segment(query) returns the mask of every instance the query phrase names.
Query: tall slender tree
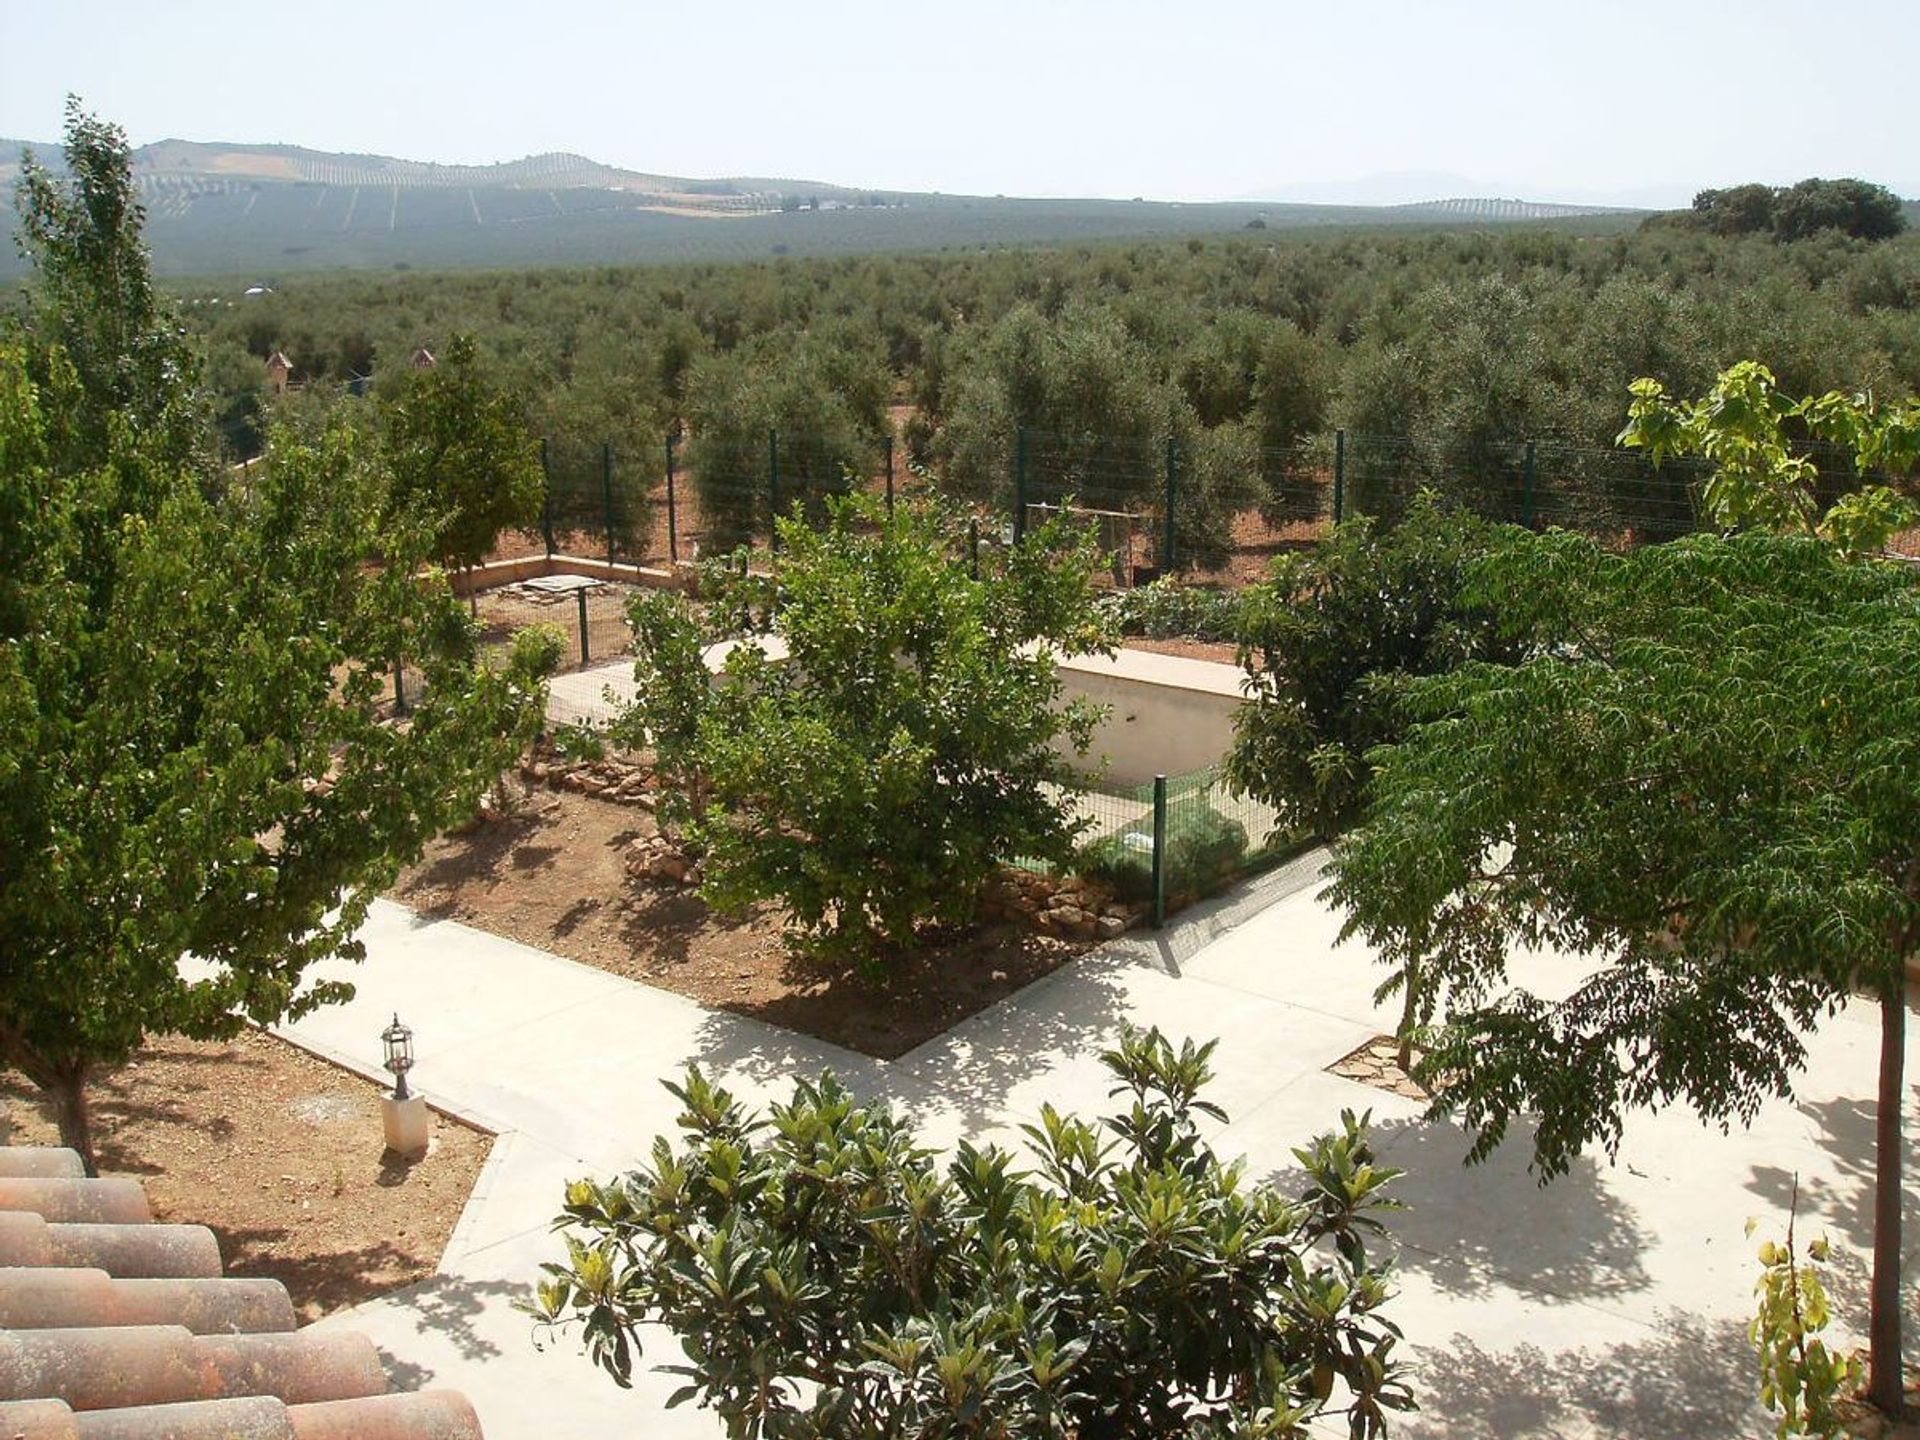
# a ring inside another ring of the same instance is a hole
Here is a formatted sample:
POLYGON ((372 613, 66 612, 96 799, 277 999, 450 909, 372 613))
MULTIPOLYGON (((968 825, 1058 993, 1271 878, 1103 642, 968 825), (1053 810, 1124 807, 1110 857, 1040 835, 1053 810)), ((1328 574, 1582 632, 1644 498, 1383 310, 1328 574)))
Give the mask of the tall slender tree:
POLYGON ((350 986, 305 983, 315 960, 360 954, 354 936, 372 897, 435 831, 467 812, 537 724, 552 644, 532 640, 498 671, 479 664, 466 621, 441 572, 421 567, 431 543, 423 526, 383 527, 385 477, 344 429, 310 440, 278 436, 270 463, 238 478, 200 464, 191 365, 149 283, 125 137, 73 106, 69 118, 69 180, 30 165, 22 188, 23 236, 41 277, 28 323, 0 342, 0 1058, 50 1094, 64 1139, 93 1164, 86 1086, 95 1069, 125 1061, 150 1033, 216 1038, 347 996, 350 986), (383 700, 384 675, 399 654, 425 671, 425 690, 408 724, 395 724, 383 700))

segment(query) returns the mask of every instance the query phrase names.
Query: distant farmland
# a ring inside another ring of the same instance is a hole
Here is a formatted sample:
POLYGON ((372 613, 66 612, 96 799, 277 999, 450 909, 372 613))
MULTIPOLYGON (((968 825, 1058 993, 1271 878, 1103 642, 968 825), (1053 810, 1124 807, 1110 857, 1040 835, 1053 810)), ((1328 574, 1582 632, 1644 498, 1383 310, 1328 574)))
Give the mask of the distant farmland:
MULTIPOLYGON (((996 248, 1272 229, 1453 224, 1547 217, 1440 205, 1382 208, 1239 203, 1216 204, 917 195, 852 198, 860 193, 827 186, 783 212, 779 194, 749 192, 690 194, 572 184, 541 187, 533 174, 506 184, 461 184, 448 166, 433 180, 349 165, 343 156, 337 165, 299 167, 364 179, 342 183, 146 173, 142 178, 156 267, 162 274, 277 274, 320 269, 507 268, 534 265, 716 261, 867 254, 886 251, 996 248)), ((1637 217, 1590 215, 1571 223, 1596 230, 1627 229, 1637 217)), ((0 279, 18 275, 22 265, 10 247, 0 257, 0 279)), ((507 167, 461 167, 483 173, 507 167)))

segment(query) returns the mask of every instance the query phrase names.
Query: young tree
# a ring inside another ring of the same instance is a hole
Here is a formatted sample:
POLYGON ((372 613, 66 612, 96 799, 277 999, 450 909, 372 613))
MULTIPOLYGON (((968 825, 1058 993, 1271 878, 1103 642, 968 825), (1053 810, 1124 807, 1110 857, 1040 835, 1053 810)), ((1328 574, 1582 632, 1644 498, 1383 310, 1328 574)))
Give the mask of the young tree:
MULTIPOLYGON (((1055 742, 1084 753, 1095 716, 1084 704, 1055 707, 1060 690, 1050 646, 1077 653, 1106 648, 1105 625, 1093 601, 1090 546, 1052 525, 1010 551, 985 559, 977 580, 955 524, 932 509, 902 502, 891 515, 869 496, 830 500, 825 527, 782 519, 778 629, 790 656, 778 663, 750 639, 733 650, 710 690, 688 611, 676 620, 649 601, 635 615, 656 643, 635 668, 640 691, 621 727, 636 742, 662 746, 677 774, 697 776, 706 804, 689 818, 691 838, 706 850, 704 894, 725 909, 772 897, 788 906, 799 943, 821 957, 877 966, 923 922, 970 919, 980 887, 1000 862, 1022 857, 1067 861, 1078 829, 1059 785, 1068 774, 1055 742)), ((716 613, 737 608, 721 593, 716 613)))
POLYGON ((1859 990, 1878 997, 1882 1023, 1876 1130, 1870 1397, 1891 1414, 1902 1410, 1900 1286, 1905 968, 1920 952, 1920 580, 1908 566, 1864 558, 1912 516, 1908 501, 1888 484, 1867 484, 1820 513, 1812 468, 1787 442, 1789 419, 1849 445, 1860 469, 1907 470, 1920 454, 1920 403, 1887 406, 1837 393, 1793 403, 1763 365, 1733 366, 1699 402, 1675 402, 1655 380, 1637 380, 1623 443, 1664 455, 1701 454, 1718 467, 1702 496, 1711 521, 1731 531, 1613 557, 1575 536, 1513 533, 1471 575, 1466 595, 1533 643, 1518 665, 1478 663, 1406 686, 1408 732, 1379 752, 1366 823, 1338 850, 1331 893, 1397 969, 1420 975, 1449 1013, 1425 1066, 1479 1131, 1474 1155, 1486 1155, 1517 1113, 1538 1111, 1535 1162, 1551 1176, 1585 1143, 1617 1144, 1626 1108, 1685 1100, 1720 1123, 1749 1117, 1767 1095, 1786 1094, 1805 1053, 1800 1033, 1859 990), (1608 962, 1565 1000, 1553 1003, 1507 987, 1505 954, 1518 941, 1587 951, 1608 962))
POLYGON ((1411 729, 1379 752, 1365 822, 1337 848, 1331 895, 1395 968, 1417 967, 1445 1012, 1424 1067, 1448 1078, 1442 1101, 1478 1129, 1474 1156, 1487 1155, 1517 1115, 1536 1114, 1535 1163, 1550 1176, 1590 1142, 1616 1146, 1627 1109, 1683 1101, 1720 1124, 1748 1119, 1767 1096, 1786 1094, 1806 1054, 1802 1034, 1859 989, 1879 998, 1882 1018, 1871 1339, 1874 1400, 1897 1412, 1901 1393, 1899 1284, 1904 965, 1920 955, 1920 583, 1904 567, 1848 560, 1820 540, 1754 532, 1726 539, 1702 536, 1614 556, 1573 535, 1514 533, 1475 574, 1471 597, 1547 641, 1516 666, 1476 663, 1405 686, 1411 729), (1563 1001, 1509 987, 1506 955, 1521 943, 1588 953, 1601 963, 1563 1001))
POLYGON ((1235 716, 1235 741, 1226 758, 1227 774, 1238 788, 1276 809, 1282 826, 1331 839, 1360 817, 1369 772, 1368 753, 1402 733, 1393 688, 1400 678, 1443 672, 1474 658, 1513 659, 1518 650, 1499 635, 1489 614, 1468 604, 1461 595, 1467 569, 1494 544, 1495 526, 1423 492, 1399 525, 1387 530, 1367 516, 1344 522, 1314 551, 1278 556, 1266 581, 1244 592, 1237 626, 1249 700, 1235 716))
POLYGON ((518 400, 497 386, 483 371, 471 336, 455 335, 434 366, 416 374, 383 413, 382 438, 394 506, 431 530, 433 554, 450 567, 471 568, 486 558, 503 530, 530 527, 539 516, 545 487, 537 439, 528 428, 518 400))
POLYGON ((0 346, 0 954, 0 1058, 50 1094, 64 1139, 92 1163, 85 1085, 96 1067, 124 1062, 150 1033, 218 1038, 344 997, 350 986, 300 984, 314 960, 357 953, 353 937, 372 897, 431 834, 464 814, 524 743, 538 718, 551 649, 531 644, 498 672, 477 663, 468 628, 441 575, 414 573, 421 535, 378 525, 385 484, 345 431, 316 442, 277 437, 272 462, 238 481, 194 468, 180 432, 120 414, 71 358, 69 336, 105 337, 126 349, 121 361, 97 347, 81 357, 97 376, 137 376, 136 404, 164 417, 192 408, 183 371, 141 369, 171 330, 160 311, 115 318, 105 313, 146 291, 136 217, 89 194, 129 195, 126 143, 117 131, 77 117, 69 126, 83 164, 65 198, 44 174, 33 178, 54 244, 33 246, 45 279, 28 332, 0 346), (408 726, 390 723, 381 700, 384 674, 400 654, 426 672, 425 692, 408 726))
MULTIPOLYGON (((1495 543, 1496 527, 1423 491, 1397 526, 1384 530, 1366 516, 1344 522, 1315 551, 1277 557, 1269 580, 1246 591, 1239 616, 1240 659, 1247 672, 1247 701, 1236 714, 1234 741, 1224 762, 1228 778, 1238 789, 1274 807, 1283 827, 1332 839, 1363 816, 1374 748, 1401 737, 1407 722, 1398 705, 1398 687, 1411 678, 1445 672, 1474 659, 1505 661, 1518 657, 1518 646, 1499 629, 1492 614, 1463 596, 1467 571, 1495 543)), ((1415 965, 1394 980, 1403 995, 1399 1063, 1410 1069, 1416 1028, 1430 1015, 1432 996, 1415 965)))
POLYGON ((550 1328, 581 1323, 589 1356, 623 1386, 629 1383, 644 1323, 665 1324, 687 1347, 685 1399, 716 1411, 730 1437, 827 1434, 847 1440, 932 1440, 999 1436, 1091 1440, 1306 1436, 1338 1421, 1355 1440, 1384 1436, 1389 1413, 1413 1409, 1385 1309, 1390 1270, 1370 1254, 1396 1171, 1377 1162, 1362 1118, 1296 1152, 1308 1181, 1296 1199, 1245 1181, 1238 1165, 1222 1165, 1200 1137, 1197 1116, 1226 1117, 1202 1096, 1212 1048, 1130 1031, 1105 1056, 1123 1112, 1098 1128, 1046 1106, 1030 1135, 1031 1171, 1002 1150, 962 1145, 943 1166, 885 1105, 861 1105, 830 1075, 798 1085, 792 1101, 756 1118, 696 1070, 670 1089, 683 1103, 680 1147, 658 1139, 651 1165, 610 1183, 577 1182, 566 1193, 567 1264, 549 1264, 530 1310, 550 1328))

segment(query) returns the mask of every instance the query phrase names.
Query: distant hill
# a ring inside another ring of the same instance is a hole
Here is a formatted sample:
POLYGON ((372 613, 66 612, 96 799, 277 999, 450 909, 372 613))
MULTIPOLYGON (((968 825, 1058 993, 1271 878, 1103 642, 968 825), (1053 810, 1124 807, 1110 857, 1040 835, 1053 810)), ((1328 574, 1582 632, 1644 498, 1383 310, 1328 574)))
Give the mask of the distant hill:
POLYGON ((1401 212, 1439 220, 1495 221, 1532 221, 1565 219, 1615 214, 1636 216, 1642 212, 1610 207, 1538 202, 1500 198, 1451 198, 1403 204, 1391 208, 1401 212))
MULTIPOLYGON (((323 152, 290 145, 208 143, 169 139, 136 148, 133 158, 157 269, 162 274, 221 273, 263 276, 323 268, 408 269, 738 259, 1051 244, 1274 229, 1563 220, 1624 228, 1631 214, 1512 201, 1454 200, 1392 207, 1242 201, 1215 204, 964 196, 872 190, 809 180, 744 177, 697 179, 624 170, 575 154, 549 153, 491 165, 447 165, 383 156, 323 152)), ((22 141, 0 141, 0 187, 17 178, 22 141)), ((0 280, 19 274, 21 264, 9 246, 0 251, 0 280)), ((59 166, 59 145, 33 144, 43 163, 59 166)))

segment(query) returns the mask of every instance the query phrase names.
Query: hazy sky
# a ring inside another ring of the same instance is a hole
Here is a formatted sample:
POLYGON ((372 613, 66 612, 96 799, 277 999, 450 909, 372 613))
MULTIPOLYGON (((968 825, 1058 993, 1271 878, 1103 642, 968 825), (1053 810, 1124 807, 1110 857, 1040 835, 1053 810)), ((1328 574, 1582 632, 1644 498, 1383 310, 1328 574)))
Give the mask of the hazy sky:
POLYGON ((545 3, 216 3, 206 0, 0 0, 0 136, 56 139, 64 94, 73 91, 140 142, 163 138, 273 142, 471 163, 567 149, 630 168, 680 175, 776 175, 903 189, 1193 199, 1292 194, 1385 173, 1438 172, 1474 181, 1475 192, 1547 197, 1648 192, 1680 200, 1702 185, 1852 173, 1920 193, 1913 67, 1920 50, 1920 0, 1670 0, 1648 3, 1194 0, 1176 4, 821 0, 813 4, 549 0, 545 3))

